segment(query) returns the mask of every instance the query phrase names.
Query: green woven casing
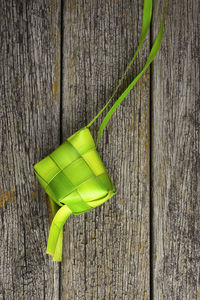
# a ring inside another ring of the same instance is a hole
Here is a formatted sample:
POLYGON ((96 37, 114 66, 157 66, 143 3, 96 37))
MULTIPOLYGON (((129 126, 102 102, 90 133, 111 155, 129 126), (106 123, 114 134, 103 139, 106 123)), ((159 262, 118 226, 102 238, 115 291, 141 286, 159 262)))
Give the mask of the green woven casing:
POLYGON ((55 150, 49 155, 36 164, 34 166, 35 173, 40 183, 52 200, 60 206, 65 205, 72 211, 72 214, 77 215, 85 212, 100 205, 113 196, 116 192, 114 185, 110 178, 104 165, 96 149, 95 143, 88 127, 84 127, 71 136, 55 150))

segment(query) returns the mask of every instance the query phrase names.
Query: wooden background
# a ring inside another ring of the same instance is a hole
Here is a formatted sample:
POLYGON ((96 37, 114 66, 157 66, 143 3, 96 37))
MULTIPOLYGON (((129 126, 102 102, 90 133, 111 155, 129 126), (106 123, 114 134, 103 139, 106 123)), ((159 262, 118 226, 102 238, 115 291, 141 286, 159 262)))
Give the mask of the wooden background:
MULTIPOLYGON (((161 299, 183 300, 200 299, 200 253, 199 236, 200 220, 199 216, 200 180, 200 150, 199 49, 199 28, 198 24, 199 0, 168 0, 164 37, 161 49, 155 61, 118 109, 107 126, 99 145, 98 150, 118 191, 116 195, 100 207, 82 215, 70 217, 65 225, 63 263, 53 262, 45 253, 51 217, 47 197, 34 176, 33 165, 52 151, 66 138, 89 122, 103 106, 111 95, 138 45, 141 28, 143 5, 143 0, 25 0, 0 0, 0 9, 0 173, 0 300, 74 300, 102 300, 113 299, 120 300, 161 299)), ((163 1, 155 0, 152 27, 143 47, 123 84, 121 92, 143 67, 160 24, 163 1)), ((91 128, 95 140, 101 118, 91 128)))

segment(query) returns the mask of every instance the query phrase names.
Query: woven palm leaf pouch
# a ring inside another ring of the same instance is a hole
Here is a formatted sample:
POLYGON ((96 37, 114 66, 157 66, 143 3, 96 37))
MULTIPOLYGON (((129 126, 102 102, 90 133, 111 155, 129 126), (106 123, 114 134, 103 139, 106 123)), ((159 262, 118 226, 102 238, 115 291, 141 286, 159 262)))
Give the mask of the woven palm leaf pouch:
POLYGON ((102 204, 116 194, 116 189, 105 167, 97 150, 97 146, 101 136, 108 122, 117 108, 125 98, 135 84, 152 62, 160 48, 163 33, 166 5, 166 1, 165 4, 161 25, 145 65, 141 72, 136 76, 127 88, 115 102, 107 113, 102 122, 99 129, 96 144, 90 131, 90 127, 103 112, 109 104, 117 92, 123 80, 136 57, 144 41, 150 26, 152 14, 152 0, 144 0, 142 30, 139 45, 133 57, 114 92, 111 97, 105 105, 89 124, 85 126, 66 139, 61 145, 46 157, 34 165, 34 171, 41 185, 49 197, 51 203, 53 219, 51 225, 47 245, 46 253, 52 255, 52 260, 57 261, 62 261, 63 226, 70 215, 78 215, 86 212, 102 204))

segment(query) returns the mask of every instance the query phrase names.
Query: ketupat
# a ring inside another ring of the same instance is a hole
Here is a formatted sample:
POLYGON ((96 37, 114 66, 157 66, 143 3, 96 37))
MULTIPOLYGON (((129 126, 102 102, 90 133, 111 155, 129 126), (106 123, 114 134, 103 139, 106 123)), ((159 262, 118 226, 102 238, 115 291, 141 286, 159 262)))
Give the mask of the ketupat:
POLYGON ((51 225, 47 247, 47 253, 53 255, 53 260, 62 261, 62 245, 63 235, 62 237, 63 226, 67 218, 72 214, 80 214, 102 204, 110 198, 116 193, 115 187, 110 178, 96 149, 101 136, 108 122, 117 108, 149 66, 154 59, 160 48, 164 26, 166 6, 166 0, 164 8, 163 16, 160 28, 145 65, 141 72, 137 75, 127 88, 115 102, 104 118, 98 132, 96 147, 89 128, 106 108, 116 93, 122 81, 133 62, 146 37, 150 25, 152 14, 152 0, 144 0, 143 20, 141 38, 137 49, 120 82, 107 103, 88 125, 79 130, 70 137, 60 146, 48 156, 35 165, 34 169, 39 181, 50 197, 52 208, 54 218, 51 225))
POLYGON ((53 212, 54 218, 51 227, 47 247, 47 253, 52 255, 54 260, 62 260, 62 228, 66 220, 70 214, 77 215, 90 210, 102 204, 116 193, 114 185, 110 178, 104 165, 96 149, 95 143, 88 127, 84 127, 71 136, 55 150, 49 155, 33 166, 35 173, 40 183, 53 202, 57 204, 56 212, 53 212))

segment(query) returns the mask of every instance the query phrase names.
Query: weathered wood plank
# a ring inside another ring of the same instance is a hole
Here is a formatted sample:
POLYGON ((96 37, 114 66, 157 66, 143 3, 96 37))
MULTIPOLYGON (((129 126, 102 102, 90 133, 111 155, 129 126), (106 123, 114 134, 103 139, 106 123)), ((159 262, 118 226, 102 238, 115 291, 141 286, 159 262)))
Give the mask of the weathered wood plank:
POLYGON ((49 220, 46 197, 42 191, 33 171, 33 165, 57 146, 60 141, 59 115, 60 111, 60 93, 59 89, 60 73, 60 1, 56 0, 31 1, 1 0, 0 5, 1 52, 0 59, 1 96, 0 115, 0 207, 0 251, 1 255, 0 270, 0 299, 12 300, 29 299, 58 299, 59 288, 58 283, 59 272, 57 263, 52 263, 49 256, 45 254, 47 238, 49 229, 49 220))
MULTIPOLYGON (((152 89, 153 109, 153 141, 152 145, 153 199, 154 211, 153 215, 154 253, 154 300, 171 299, 184 299, 191 300, 200 298, 199 257, 200 250, 199 239, 199 232, 200 224, 199 220, 200 170, 200 137, 199 133, 200 123, 199 80, 199 30, 198 25, 199 1, 176 1, 168 1, 165 30, 162 48, 154 64, 152 89)), ((155 36, 160 18, 160 8, 158 4, 154 11, 155 15, 153 32, 155 36)))
MULTIPOLYGON (((64 251, 61 274, 62 281, 61 294, 61 299, 99 299, 149 299, 149 293, 149 78, 148 71, 117 111, 110 122, 98 147, 101 156, 115 184, 118 191, 117 195, 98 208, 83 215, 69 218, 65 226, 64 243, 64 251)), ((143 8, 143 1, 71 1, 64 2, 63 35, 63 108, 62 113, 63 139, 67 137, 88 123, 92 118, 103 106, 111 95, 118 82, 131 59, 139 41, 143 8)), ((143 67, 149 48, 149 40, 148 38, 123 88, 127 86, 131 79, 143 67)), ((95 139, 101 119, 91 129, 95 139)))

